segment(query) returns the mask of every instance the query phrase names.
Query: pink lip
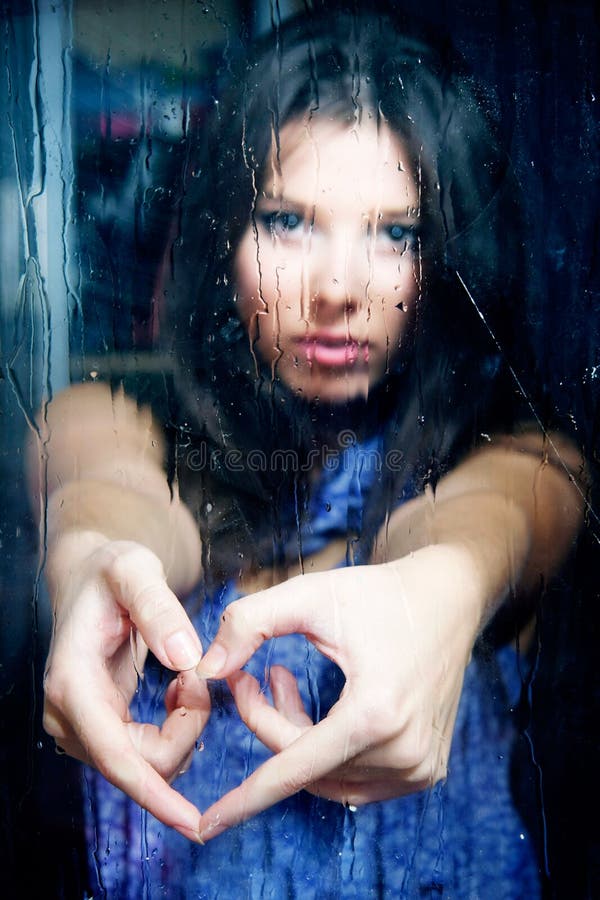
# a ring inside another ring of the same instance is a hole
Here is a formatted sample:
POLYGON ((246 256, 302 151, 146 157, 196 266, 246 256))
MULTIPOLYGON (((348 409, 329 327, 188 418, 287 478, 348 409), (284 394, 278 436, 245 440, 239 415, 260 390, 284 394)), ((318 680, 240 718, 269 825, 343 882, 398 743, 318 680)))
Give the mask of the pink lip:
POLYGON ((363 362, 368 364, 369 356, 369 347, 368 342, 360 342, 344 336, 332 335, 325 333, 320 333, 304 338, 300 342, 309 364, 316 363, 321 366, 332 368, 340 368, 355 364, 360 357, 363 362))

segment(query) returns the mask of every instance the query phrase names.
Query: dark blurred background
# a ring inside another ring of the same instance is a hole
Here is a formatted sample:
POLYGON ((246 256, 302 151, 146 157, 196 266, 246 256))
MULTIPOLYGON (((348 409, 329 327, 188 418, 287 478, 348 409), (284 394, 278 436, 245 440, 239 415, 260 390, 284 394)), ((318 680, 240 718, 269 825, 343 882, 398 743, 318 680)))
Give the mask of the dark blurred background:
MULTIPOLYGON (((57 754, 41 727, 41 681, 52 622, 39 572, 38 548, 43 549, 43 525, 35 526, 26 499, 22 450, 27 437, 36 438, 33 413, 41 401, 74 379, 121 378, 142 397, 166 393, 172 362, 158 349, 160 262, 190 121, 201 122, 230 59, 254 36, 306 4, 263 0, 197 3, 192 0, 138 0, 121 5, 89 0, 39 2, 1 3, 0 132, 0 552, 0 851, 3 897, 84 897, 85 877, 80 809, 83 802, 75 765, 57 754)), ((558 898, 600 897, 600 843, 595 811, 598 785, 600 681, 598 664, 600 579, 598 469, 600 451, 599 114, 600 104, 598 8, 594 2, 420 1, 419 14, 449 33, 479 79, 495 88, 505 115, 505 135, 531 225, 527 240, 532 281, 522 291, 534 354, 521 378, 534 397, 546 396, 538 412, 544 424, 569 430, 587 455, 595 479, 584 532, 564 572, 548 590, 540 611, 536 653, 527 672, 518 714, 523 738, 515 752, 516 789, 526 819, 538 836, 546 895, 558 898)))

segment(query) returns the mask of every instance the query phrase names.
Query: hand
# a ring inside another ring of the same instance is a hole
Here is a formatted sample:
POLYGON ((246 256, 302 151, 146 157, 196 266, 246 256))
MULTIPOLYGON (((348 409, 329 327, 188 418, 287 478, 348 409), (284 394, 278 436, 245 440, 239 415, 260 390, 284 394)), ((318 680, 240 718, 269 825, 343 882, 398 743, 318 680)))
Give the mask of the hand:
POLYGON ((444 777, 465 668, 479 625, 483 605, 466 551, 449 545, 425 548, 400 561, 302 576, 230 604, 224 615, 219 632, 197 670, 206 677, 227 677, 242 719, 276 755, 205 812, 200 823, 200 837, 205 841, 305 787, 317 794, 354 806, 418 791, 444 777), (305 713, 293 676, 280 666, 271 669, 272 707, 249 674, 239 671, 265 639, 291 633, 302 633, 324 654, 340 666, 346 676, 345 688, 325 719, 314 725, 305 713))
POLYGON ((199 811, 168 784, 183 768, 210 714, 208 691, 193 671, 201 657, 201 644, 177 597, 168 589, 161 561, 150 551, 135 542, 108 542, 104 536, 89 532, 66 534, 53 550, 49 565, 49 580, 54 594, 55 626, 45 679, 44 727, 65 752, 94 766, 109 780, 165 824, 170 825, 192 840, 198 840, 199 811), (162 727, 132 721, 129 708, 149 647, 163 664, 181 672, 168 687, 165 699, 167 717, 162 727))

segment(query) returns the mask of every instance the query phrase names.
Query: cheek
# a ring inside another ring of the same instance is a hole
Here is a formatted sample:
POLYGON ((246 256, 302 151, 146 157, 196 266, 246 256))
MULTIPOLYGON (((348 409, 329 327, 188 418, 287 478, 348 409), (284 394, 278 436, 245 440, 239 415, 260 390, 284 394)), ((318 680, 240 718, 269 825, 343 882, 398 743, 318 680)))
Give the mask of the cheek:
POLYGON ((259 295, 259 275, 254 240, 249 230, 241 241, 234 260, 233 271, 236 292, 238 299, 238 310, 241 320, 247 325, 256 309, 259 295))
POLYGON ((277 286, 277 270, 272 258, 273 254, 266 241, 258 243, 253 233, 249 230, 241 242, 236 257, 233 270, 237 298, 238 313, 246 328, 253 333, 257 316, 270 318, 275 306, 278 291, 277 286))
POLYGON ((267 236, 257 242, 254 236, 251 232, 241 242, 234 266, 234 275, 238 301, 239 314, 242 320, 248 326, 257 313, 264 315, 275 324, 275 319, 282 317, 298 316, 303 280, 302 273, 302 254, 279 247, 267 236))
POLYGON ((299 308, 293 297, 294 286, 301 284, 301 279, 294 274, 293 267, 268 237, 257 243, 253 234, 249 233, 242 239, 233 267, 237 300, 238 314, 250 337, 263 361, 271 363, 279 357, 280 349, 290 332, 297 331, 299 308))
POLYGON ((401 305, 405 312, 410 312, 414 306, 420 291, 420 280, 421 276, 419 259, 412 251, 406 251, 403 255, 395 254, 389 258, 378 260, 371 274, 369 289, 370 300, 375 300, 380 305, 384 312, 389 313, 401 305))
POLYGON ((405 352, 413 329, 418 298, 420 294, 420 272, 418 256, 411 252, 407 252, 401 257, 394 255, 393 259, 379 260, 381 264, 373 274, 373 278, 369 291, 369 330, 374 339, 377 338, 380 346, 386 346, 392 357, 405 352))

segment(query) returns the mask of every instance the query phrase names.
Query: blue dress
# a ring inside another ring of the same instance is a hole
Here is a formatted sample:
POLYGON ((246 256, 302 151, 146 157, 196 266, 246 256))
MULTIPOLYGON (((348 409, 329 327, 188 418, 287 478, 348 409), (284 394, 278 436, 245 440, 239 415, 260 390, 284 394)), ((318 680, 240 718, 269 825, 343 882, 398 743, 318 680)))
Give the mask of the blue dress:
MULTIPOLYGON (((516 729, 510 712, 521 690, 517 656, 510 646, 492 655, 474 654, 465 674, 446 780, 425 792, 352 810, 303 791, 200 847, 158 822, 92 770, 85 770, 85 794, 91 880, 95 898, 193 900, 354 898, 423 898, 444 896, 456 900, 535 900, 540 894, 538 866, 532 843, 513 803, 508 769, 516 729)), ((189 771, 177 780, 176 788, 202 810, 239 783, 271 754, 241 722, 226 684, 212 683, 212 712, 189 771)), ((363 496, 375 477, 376 446, 349 447, 325 472, 311 504, 310 526, 301 535, 304 553, 312 552, 360 523, 363 496)), ((338 697, 344 681, 341 672, 302 637, 293 635, 266 643, 246 667, 263 683, 270 665, 280 663, 295 673, 306 707, 317 720, 338 697)), ((133 702, 133 712, 137 719, 160 722, 164 714, 162 697, 173 674, 151 664, 133 702)), ((233 582, 222 585, 203 605, 193 621, 205 647, 216 634, 223 608, 238 596, 233 582)))

